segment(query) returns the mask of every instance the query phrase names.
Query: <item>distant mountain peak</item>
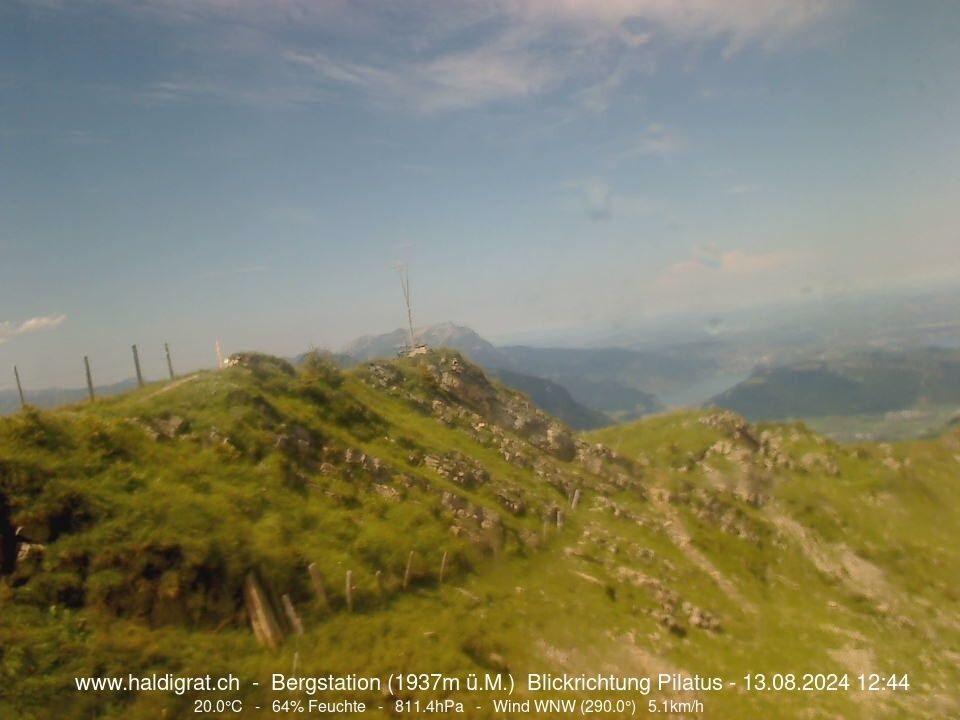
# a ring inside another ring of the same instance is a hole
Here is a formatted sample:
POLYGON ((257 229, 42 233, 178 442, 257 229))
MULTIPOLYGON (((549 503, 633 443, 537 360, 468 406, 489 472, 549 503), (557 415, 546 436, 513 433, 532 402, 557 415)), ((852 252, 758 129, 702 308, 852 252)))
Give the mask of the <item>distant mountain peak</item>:
MULTIPOLYGON (((482 356, 497 352, 494 346, 469 327, 458 325, 450 321, 415 329, 417 341, 433 347, 450 347, 458 350, 481 362, 487 359, 482 356)), ((379 335, 366 335, 353 340, 344 347, 343 352, 361 361, 394 356, 399 348, 408 342, 408 330, 399 328, 391 332, 379 335)))
POLYGON ((419 331, 419 334, 434 337, 440 339, 454 339, 458 340, 467 338, 485 343, 490 344, 471 328, 453 323, 448 321, 430 326, 419 331))

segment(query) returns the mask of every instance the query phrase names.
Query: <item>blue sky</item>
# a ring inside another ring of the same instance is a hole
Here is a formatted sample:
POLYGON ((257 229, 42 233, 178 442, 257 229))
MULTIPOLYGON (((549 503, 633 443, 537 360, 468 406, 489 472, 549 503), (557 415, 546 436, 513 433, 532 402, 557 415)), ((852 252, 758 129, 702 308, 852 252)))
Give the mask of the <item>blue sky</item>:
POLYGON ((272 0, 14 0, 0 4, 0 366, 20 365, 32 385, 80 385, 85 353, 102 382, 130 376, 129 345, 139 343, 148 375, 162 375, 162 342, 169 339, 181 368, 213 364, 213 345, 293 354, 312 345, 336 347, 356 335, 393 329, 404 321, 395 261, 410 263, 417 322, 458 321, 494 339, 626 323, 674 313, 699 313, 904 284, 933 283, 960 277, 960 42, 960 4, 863 0, 412 0, 408 2, 272 0))

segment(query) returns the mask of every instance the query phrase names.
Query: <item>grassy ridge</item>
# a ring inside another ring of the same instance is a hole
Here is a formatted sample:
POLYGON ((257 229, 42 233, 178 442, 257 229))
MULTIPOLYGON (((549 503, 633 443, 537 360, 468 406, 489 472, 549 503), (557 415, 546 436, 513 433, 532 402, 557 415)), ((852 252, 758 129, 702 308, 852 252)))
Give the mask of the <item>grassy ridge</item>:
POLYGON ((15 571, 0 581, 0 716, 144 718, 189 713, 192 699, 160 694, 78 694, 72 677, 134 673, 236 674, 246 681, 240 695, 251 705, 266 699, 249 681, 265 682, 271 672, 387 674, 391 672, 546 672, 644 674, 670 670, 738 678, 748 672, 909 672, 912 691, 871 696, 858 693, 703 695, 708 717, 800 716, 943 717, 957 712, 960 565, 954 535, 958 522, 960 434, 898 445, 836 445, 799 426, 753 426, 725 413, 676 413, 576 437, 452 353, 443 352, 341 372, 313 357, 299 370, 271 357, 243 356, 230 368, 55 412, 31 411, 0 420, 0 498, 25 539, 15 571), (242 584, 252 572, 274 598, 288 593, 307 629, 274 652, 260 648, 249 629, 242 584), (331 609, 318 602, 305 570, 313 562, 325 576, 331 609), (345 612, 345 571, 354 573, 355 612, 345 612), (401 588, 409 553, 413 552, 411 586, 401 588), (437 578, 443 552, 448 557, 444 584, 437 578))

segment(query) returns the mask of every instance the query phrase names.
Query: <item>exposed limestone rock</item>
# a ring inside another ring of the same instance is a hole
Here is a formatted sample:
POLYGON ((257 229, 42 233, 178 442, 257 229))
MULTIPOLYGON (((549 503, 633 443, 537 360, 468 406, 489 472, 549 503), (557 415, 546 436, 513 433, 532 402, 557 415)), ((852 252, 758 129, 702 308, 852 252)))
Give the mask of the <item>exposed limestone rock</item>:
POLYGON ((760 448, 760 443, 751 424, 742 417, 730 411, 724 411, 703 416, 699 420, 699 422, 719 430, 736 442, 746 444, 754 450, 760 448))
POLYGON ((396 488, 380 483, 374 483, 373 488, 379 495, 392 502, 399 502, 402 498, 401 492, 396 488))
POLYGON ((134 421, 154 440, 161 440, 159 439, 171 440, 185 434, 189 431, 189 424, 187 420, 177 415, 170 415, 169 417, 152 419, 148 422, 140 421, 134 421))
POLYGON ((439 400, 434 400, 431 404, 431 408, 432 414, 438 418, 442 422, 449 427, 455 425, 456 415, 455 410, 449 405, 439 400))
POLYGON ((592 508, 593 510, 610 512, 614 517, 621 518, 631 521, 637 521, 637 516, 623 507, 622 505, 602 495, 598 495, 593 498, 592 508))
POLYGON ((712 632, 718 632, 722 630, 722 624, 717 617, 685 600, 681 606, 682 611, 686 614, 692 626, 712 632))
POLYGON ((46 549, 45 544, 37 543, 23 542, 19 547, 17 554, 17 564, 22 565, 32 558, 42 559, 46 549))
POLYGON ((596 585, 603 587, 605 584, 602 580, 592 575, 574 570, 570 570, 574 575, 586 581, 591 584, 596 585))
POLYGON ((366 454, 362 450, 354 448, 347 448, 343 453, 342 457, 344 463, 356 469, 362 470, 374 476, 379 475, 385 470, 385 465, 382 460, 373 456, 366 454))
POLYGON ((499 489, 495 492, 495 496, 499 504, 513 514, 518 516, 524 514, 526 510, 526 504, 523 497, 522 491, 516 488, 508 487, 504 487, 499 489))
POLYGON ((800 466, 804 469, 811 472, 820 471, 825 472, 830 475, 835 476, 839 474, 839 469, 836 462, 823 453, 806 452, 800 459, 800 466))
POLYGON ((344 462, 349 465, 362 465, 366 460, 366 455, 360 449, 348 448, 344 454, 344 462))
POLYGON ((474 488, 489 481, 489 474, 478 462, 455 451, 440 456, 436 455, 428 455, 424 457, 423 464, 441 476, 466 487, 474 488))
MULTIPOLYGON (((495 424, 519 435, 539 449, 567 462, 576 456, 576 442, 568 429, 538 409, 522 395, 499 390, 490 382, 480 369, 462 360, 457 353, 440 351, 424 357, 423 366, 439 388, 453 399, 457 410, 448 410, 448 404, 436 399, 431 402, 431 410, 449 425, 459 418, 475 428, 479 422, 495 424)), ((511 463, 518 459, 517 454, 508 448, 503 454, 511 463)))
POLYGON ((527 468, 532 466, 532 462, 523 443, 508 437, 504 437, 499 444, 500 454, 507 462, 517 466, 527 468))
POLYGON ((399 369, 391 364, 390 363, 372 363, 368 366, 369 372, 375 384, 382 388, 392 388, 396 387, 402 383, 403 376, 399 369))
POLYGON ((457 517, 463 519, 471 518, 477 521, 483 527, 488 528, 501 525, 502 521, 499 515, 494 511, 474 504, 465 498, 455 493, 444 491, 441 497, 441 504, 457 517))
POLYGON ((727 534, 740 538, 754 545, 759 545, 760 537, 753 524, 749 519, 737 506, 724 501, 714 492, 701 488, 692 493, 691 503, 694 514, 701 519, 712 524, 727 534))
POLYGON ((566 497, 571 497, 576 488, 577 482, 577 478, 568 477, 556 471, 553 468, 545 467, 541 462, 535 470, 535 474, 545 482, 556 490, 562 495, 566 497))
POLYGON ((553 423, 547 428, 546 435, 546 449, 552 455, 564 461, 569 461, 573 460, 576 454, 576 448, 572 434, 568 429, 558 423, 553 423))
POLYGON ((615 573, 620 581, 645 589, 659 604, 659 608, 653 613, 659 622, 672 632, 681 635, 686 634, 686 629, 677 616, 686 616, 691 626, 713 632, 721 632, 723 623, 716 616, 686 600, 682 600, 679 595, 659 580, 650 577, 638 570, 620 565, 615 573))

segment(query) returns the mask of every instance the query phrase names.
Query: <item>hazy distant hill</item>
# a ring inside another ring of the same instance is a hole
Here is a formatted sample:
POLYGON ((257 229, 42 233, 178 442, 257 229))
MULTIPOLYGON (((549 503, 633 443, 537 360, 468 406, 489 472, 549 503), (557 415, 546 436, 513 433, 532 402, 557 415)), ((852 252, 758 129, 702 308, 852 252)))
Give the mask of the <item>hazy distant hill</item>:
POLYGON ((575 401, 606 413, 616 419, 632 419, 660 411, 665 408, 655 395, 643 391, 612 380, 595 380, 577 376, 566 375, 556 378, 557 383, 567 389, 575 401))
POLYGON ((574 429, 582 430, 599 428, 612 424, 613 420, 607 415, 578 402, 565 387, 551 380, 500 369, 493 369, 488 372, 510 388, 523 392, 530 397, 539 408, 563 420, 574 429))
POLYGON ((776 365, 794 363, 827 352, 835 354, 861 351, 867 348, 892 351, 930 347, 960 347, 960 284, 945 287, 923 289, 887 288, 877 291, 852 292, 773 306, 763 305, 732 311, 661 318, 630 330, 622 330, 592 344, 638 349, 685 348, 698 356, 714 358, 727 371, 751 370, 761 357, 776 365))
POLYGON ((709 404, 733 410, 752 419, 804 418, 877 414, 916 408, 960 403, 960 350, 924 349, 904 352, 877 351, 845 353, 816 362, 797 363, 757 370, 750 378, 712 399, 709 404))
MULTIPOLYGON (((669 388, 699 380, 712 364, 685 353, 663 353, 611 348, 568 349, 564 348, 538 348, 522 346, 495 346, 471 329, 450 323, 444 323, 417 331, 417 340, 433 347, 448 347, 458 350, 483 367, 500 375, 506 383, 531 395, 535 402, 573 425, 583 428, 577 414, 587 417, 566 400, 560 405, 546 392, 543 383, 530 383, 533 378, 550 381, 568 391, 572 402, 615 419, 632 419, 661 410, 664 406, 649 388, 669 388), (528 377, 524 385, 514 385, 507 379, 504 370, 518 381, 522 375, 528 377)), ((360 360, 394 357, 399 349, 408 344, 408 332, 399 329, 383 335, 362 337, 347 345, 342 352, 360 360)))
POLYGON ((688 352, 683 348, 655 350, 633 350, 622 348, 546 348, 519 346, 509 346, 499 348, 511 368, 554 379, 573 377, 594 381, 602 381, 640 390, 658 395, 662 392, 670 392, 676 388, 699 380, 715 371, 715 363, 705 356, 688 352))
MULTIPOLYGON (((432 347, 449 347, 466 354, 480 364, 494 364, 501 361, 501 355, 496 347, 481 337, 472 329, 450 323, 444 323, 417 330, 415 339, 432 347)), ((346 345, 342 352, 360 361, 365 361, 395 357, 399 351, 409 344, 409 332, 404 329, 398 329, 386 334, 362 336, 346 345)))
MULTIPOLYGON (((51 408, 86 400, 88 396, 88 390, 84 388, 47 388, 38 390, 29 390, 25 392, 25 398, 28 404, 41 408, 51 408)), ((12 413, 20 409, 20 401, 16 390, 0 391, 0 415, 12 413)), ((111 385, 96 387, 95 391, 98 396, 111 396, 133 389, 136 385, 136 380, 131 378, 111 385)))

